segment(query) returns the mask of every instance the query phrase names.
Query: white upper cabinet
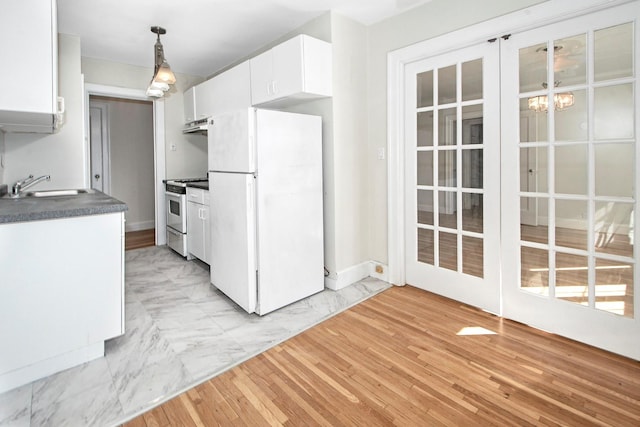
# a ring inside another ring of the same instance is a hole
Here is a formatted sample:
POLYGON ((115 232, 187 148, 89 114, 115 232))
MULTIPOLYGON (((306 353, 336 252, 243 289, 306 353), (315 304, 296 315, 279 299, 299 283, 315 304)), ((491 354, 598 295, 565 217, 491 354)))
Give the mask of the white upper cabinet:
POLYGON ((266 105, 273 106, 284 106, 294 104, 304 100, 332 96, 332 51, 331 44, 305 35, 299 35, 251 59, 251 101, 254 106, 266 105))
POLYGON ((195 87, 195 118, 200 119, 226 112, 251 107, 250 78, 250 70, 249 61, 244 62, 200 84, 195 87))
POLYGON ((0 73, 0 129, 9 131, 17 130, 53 132, 54 114, 58 111, 57 90, 57 13, 55 0, 2 0, 3 11, 0 15, 0 51, 2 53, 0 73))
POLYGON ((184 113, 184 122, 187 123, 192 122, 196 120, 195 91, 195 86, 188 89, 183 93, 184 113))

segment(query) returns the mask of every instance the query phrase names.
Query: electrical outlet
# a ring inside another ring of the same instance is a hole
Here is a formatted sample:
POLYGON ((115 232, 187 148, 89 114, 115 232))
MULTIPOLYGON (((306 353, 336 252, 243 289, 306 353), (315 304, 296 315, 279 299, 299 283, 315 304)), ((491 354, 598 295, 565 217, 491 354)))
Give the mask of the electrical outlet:
POLYGON ((176 144, 172 143, 171 145, 170 143, 170 151, 177 151, 177 148, 176 144))
POLYGON ((377 150, 377 158, 380 160, 384 160, 385 158, 385 148, 383 147, 379 147, 377 150))

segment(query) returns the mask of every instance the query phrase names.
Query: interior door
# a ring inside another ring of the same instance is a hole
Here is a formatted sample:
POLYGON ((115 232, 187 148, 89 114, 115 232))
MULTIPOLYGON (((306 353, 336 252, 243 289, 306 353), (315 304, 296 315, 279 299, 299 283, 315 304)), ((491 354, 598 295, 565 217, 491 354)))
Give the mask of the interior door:
POLYGON ((503 175, 502 186, 503 226, 504 316, 640 360, 640 324, 637 311, 638 291, 637 253, 634 244, 634 224, 637 220, 638 170, 637 130, 639 125, 637 65, 640 43, 637 26, 640 11, 636 2, 572 20, 513 35, 502 48, 502 141, 503 175), (536 159, 537 183, 533 188, 528 181, 530 163, 527 159, 532 156, 536 159), (516 206, 538 206, 533 220, 516 206))
POLYGON ((90 119, 89 123, 90 129, 91 188, 92 188, 110 195, 110 161, 109 138, 108 128, 109 124, 108 106, 106 103, 93 100, 90 100, 90 119))
POLYGON ((499 196, 499 170, 500 166, 499 137, 499 43, 484 43, 410 64, 406 67, 405 176, 405 245, 405 262, 406 282, 417 287, 497 313, 500 311, 499 250, 500 221, 499 196))

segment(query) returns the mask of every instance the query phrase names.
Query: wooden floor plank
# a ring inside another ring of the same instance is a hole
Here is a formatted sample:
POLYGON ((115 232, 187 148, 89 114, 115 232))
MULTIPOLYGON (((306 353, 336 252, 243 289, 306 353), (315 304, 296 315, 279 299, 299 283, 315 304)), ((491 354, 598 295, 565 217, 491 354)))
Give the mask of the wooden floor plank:
POLYGON ((155 246, 155 228, 142 230, 126 232, 125 235, 125 250, 137 249, 146 247, 155 246))
POLYGON ((128 423, 127 427, 174 425, 249 425, 334 426, 338 425, 377 426, 537 425, 624 426, 640 425, 640 362, 632 360, 500 318, 454 301, 407 286, 392 288, 243 363, 128 423), (466 326, 480 326, 495 334, 462 336, 458 334, 466 326))

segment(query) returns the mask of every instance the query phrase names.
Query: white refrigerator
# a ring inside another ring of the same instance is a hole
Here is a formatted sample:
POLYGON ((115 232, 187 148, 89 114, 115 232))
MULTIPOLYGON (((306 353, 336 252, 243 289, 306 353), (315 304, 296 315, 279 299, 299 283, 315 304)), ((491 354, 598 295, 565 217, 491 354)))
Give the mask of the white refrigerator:
POLYGON ((265 314, 318 292, 324 289, 322 160, 321 117, 277 111, 250 108, 214 116, 208 123, 208 156, 211 234, 211 283, 249 313, 265 314))

